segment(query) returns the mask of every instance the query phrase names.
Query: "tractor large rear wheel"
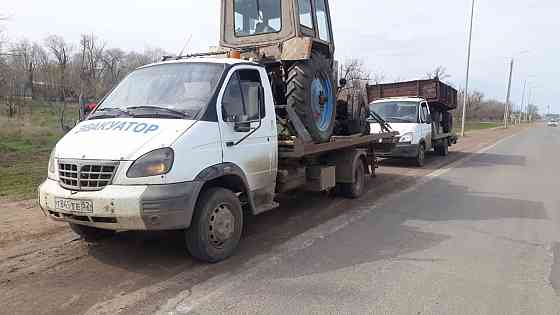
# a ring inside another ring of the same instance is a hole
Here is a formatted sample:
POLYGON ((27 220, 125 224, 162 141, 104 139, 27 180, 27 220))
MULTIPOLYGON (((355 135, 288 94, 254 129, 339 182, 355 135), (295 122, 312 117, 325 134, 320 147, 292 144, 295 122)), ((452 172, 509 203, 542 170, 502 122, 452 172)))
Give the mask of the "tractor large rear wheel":
POLYGON ((320 54, 314 52, 310 60, 293 63, 288 72, 287 89, 287 104, 293 107, 302 121, 315 143, 328 142, 332 134, 335 123, 336 109, 336 86, 333 77, 331 66, 327 58, 320 54))

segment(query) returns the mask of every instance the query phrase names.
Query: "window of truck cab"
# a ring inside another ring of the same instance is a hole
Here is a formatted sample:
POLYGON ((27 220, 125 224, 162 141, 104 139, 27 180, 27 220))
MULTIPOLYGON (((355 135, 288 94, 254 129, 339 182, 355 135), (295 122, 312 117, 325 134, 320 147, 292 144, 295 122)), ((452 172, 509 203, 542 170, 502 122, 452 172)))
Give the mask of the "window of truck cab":
POLYGON ((281 1, 277 0, 234 0, 234 19, 235 37, 243 37, 281 32, 282 26, 282 12, 281 1))
POLYGON ((234 117, 242 116, 242 121, 257 121, 263 119, 266 115, 265 103, 263 97, 260 92, 262 88, 262 82, 260 72, 255 69, 239 69, 232 74, 222 96, 222 120, 226 122, 235 121, 234 117))

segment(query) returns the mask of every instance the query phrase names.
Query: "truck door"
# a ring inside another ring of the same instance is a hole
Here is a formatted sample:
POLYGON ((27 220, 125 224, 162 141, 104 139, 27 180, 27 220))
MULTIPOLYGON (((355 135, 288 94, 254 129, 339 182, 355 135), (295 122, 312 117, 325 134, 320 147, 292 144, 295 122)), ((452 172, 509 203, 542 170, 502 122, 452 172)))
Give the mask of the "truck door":
POLYGON ((241 168, 245 175, 251 192, 257 203, 267 203, 270 195, 274 193, 276 183, 277 161, 277 148, 276 125, 274 106, 270 89, 267 76, 265 70, 255 66, 244 66, 233 67, 226 79, 218 98, 218 116, 219 120, 224 163, 232 163, 241 168))
POLYGON ((427 102, 421 102, 420 107, 420 120, 421 124, 420 125, 422 137, 425 139, 426 143, 426 149, 429 150, 432 146, 432 128, 430 112, 428 106, 427 102))

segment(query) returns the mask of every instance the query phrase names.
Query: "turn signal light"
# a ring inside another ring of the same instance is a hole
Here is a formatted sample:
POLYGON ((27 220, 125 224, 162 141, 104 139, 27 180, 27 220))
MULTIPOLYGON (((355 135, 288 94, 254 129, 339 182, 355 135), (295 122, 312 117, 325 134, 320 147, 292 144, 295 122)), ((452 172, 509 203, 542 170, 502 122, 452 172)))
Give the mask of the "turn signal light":
POLYGON ((241 59, 241 55, 240 51, 236 51, 234 50, 229 52, 229 57, 233 59, 241 59))

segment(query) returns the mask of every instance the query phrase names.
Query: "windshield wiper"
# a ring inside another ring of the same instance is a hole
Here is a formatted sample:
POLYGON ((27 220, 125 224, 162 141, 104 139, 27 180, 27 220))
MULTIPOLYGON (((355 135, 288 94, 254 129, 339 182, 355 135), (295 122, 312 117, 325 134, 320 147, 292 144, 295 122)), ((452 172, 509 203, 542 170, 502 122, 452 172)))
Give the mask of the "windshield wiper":
POLYGON ((129 112, 125 110, 123 110, 119 108, 102 108, 98 110, 96 110, 89 118, 88 116, 88 120, 99 119, 113 118, 120 117, 129 117, 131 116, 129 112))
POLYGON ((186 113, 181 111, 170 109, 165 107, 151 106, 135 106, 133 107, 129 107, 126 109, 130 112, 131 110, 135 112, 131 114, 135 117, 144 117, 146 118, 151 117, 164 118, 162 117, 181 118, 185 118, 190 117, 186 113), (136 113, 136 111, 142 111, 149 112, 151 113, 140 114, 136 113))

